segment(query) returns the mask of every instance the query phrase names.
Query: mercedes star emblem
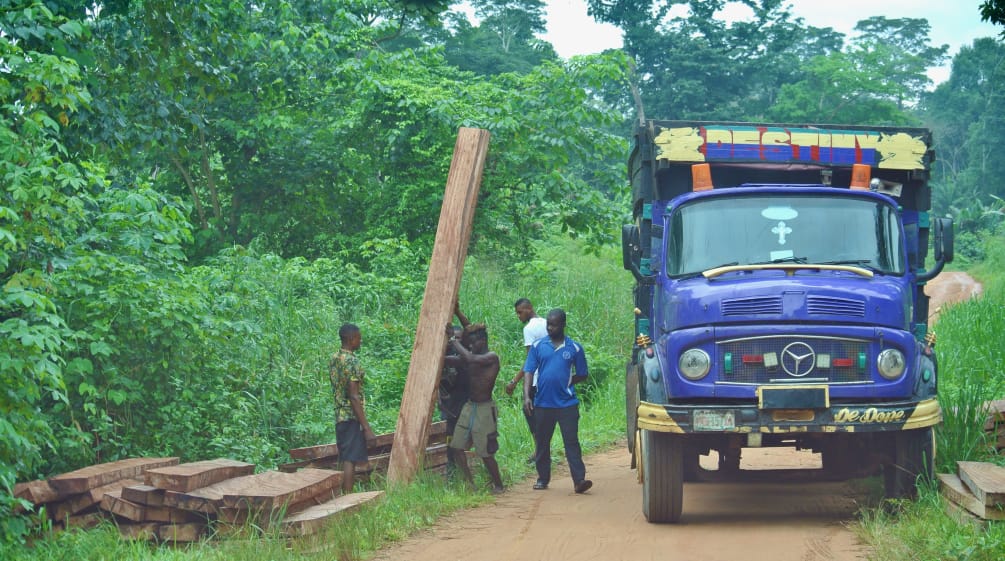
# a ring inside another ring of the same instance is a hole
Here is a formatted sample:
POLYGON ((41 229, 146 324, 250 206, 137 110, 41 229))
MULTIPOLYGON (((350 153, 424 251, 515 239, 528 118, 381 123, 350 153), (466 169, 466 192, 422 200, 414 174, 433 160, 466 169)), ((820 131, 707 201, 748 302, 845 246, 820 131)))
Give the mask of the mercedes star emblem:
POLYGON ((815 353, 811 347, 807 344, 802 342, 793 342, 784 347, 781 358, 781 365, 784 371, 789 375, 793 377, 801 377, 805 376, 811 372, 815 366, 815 353))

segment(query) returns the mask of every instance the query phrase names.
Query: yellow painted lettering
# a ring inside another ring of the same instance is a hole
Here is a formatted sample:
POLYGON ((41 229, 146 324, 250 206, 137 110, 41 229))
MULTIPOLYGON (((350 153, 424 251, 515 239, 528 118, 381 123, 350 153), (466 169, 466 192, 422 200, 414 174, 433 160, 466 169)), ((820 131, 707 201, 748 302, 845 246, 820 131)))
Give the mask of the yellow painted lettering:
POLYGON ((761 143, 760 132, 756 129, 748 128, 733 129, 733 143, 740 145, 758 145, 761 143))
POLYGON ((698 150, 704 142, 697 127, 682 127, 678 128, 663 129, 654 139, 654 143, 657 147, 660 158, 674 161, 697 162, 705 162, 705 155, 698 150))

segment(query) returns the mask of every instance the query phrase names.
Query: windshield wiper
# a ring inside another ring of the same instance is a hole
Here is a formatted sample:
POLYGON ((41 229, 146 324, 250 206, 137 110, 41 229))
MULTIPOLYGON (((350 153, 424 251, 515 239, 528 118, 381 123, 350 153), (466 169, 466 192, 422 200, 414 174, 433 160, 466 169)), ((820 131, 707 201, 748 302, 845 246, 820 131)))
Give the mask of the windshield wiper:
POLYGON ((824 261, 817 263, 823 265, 845 265, 856 266, 877 273, 885 272, 880 269, 873 266, 870 259, 847 259, 845 260, 840 260, 824 261))
POLYGON ((790 263, 805 264, 808 262, 806 257, 791 256, 793 257, 787 257, 766 261, 751 263, 751 265, 779 264, 780 263, 790 263))
POLYGON ((716 269, 720 268, 725 267, 735 266, 739 264, 736 260, 732 262, 724 263, 713 267, 709 267, 702 271, 686 273, 676 276, 671 277, 672 279, 677 280, 686 280, 702 276, 704 273, 704 271, 716 269))

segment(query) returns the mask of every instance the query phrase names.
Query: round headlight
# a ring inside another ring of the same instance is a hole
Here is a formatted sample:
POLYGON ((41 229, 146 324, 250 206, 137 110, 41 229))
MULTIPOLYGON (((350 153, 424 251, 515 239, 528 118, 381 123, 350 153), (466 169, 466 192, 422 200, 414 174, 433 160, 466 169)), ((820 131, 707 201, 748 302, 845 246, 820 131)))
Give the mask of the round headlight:
POLYGON ((894 349, 885 349, 878 355, 877 362, 877 368, 881 376, 887 379, 893 380, 901 376, 905 369, 906 363, 904 355, 901 351, 894 349))
POLYGON ((682 353, 679 359, 679 370, 684 377, 690 380, 697 380, 707 375, 710 369, 710 357, 705 351, 695 348, 691 348, 682 353))

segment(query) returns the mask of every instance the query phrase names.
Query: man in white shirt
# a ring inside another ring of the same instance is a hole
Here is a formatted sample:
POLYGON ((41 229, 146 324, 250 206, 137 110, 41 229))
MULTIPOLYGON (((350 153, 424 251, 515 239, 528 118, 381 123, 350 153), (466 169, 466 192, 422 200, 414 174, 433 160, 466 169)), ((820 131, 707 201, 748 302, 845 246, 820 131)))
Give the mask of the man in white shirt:
MULTIPOLYGON (((541 338, 548 336, 545 318, 540 317, 535 313, 533 305, 528 298, 519 298, 514 305, 516 314, 524 325, 523 332, 525 351, 526 356, 534 342, 541 338)), ((513 379, 507 383, 505 390, 508 395, 512 395, 518 382, 523 381, 526 373, 521 369, 513 379)), ((525 409, 524 413, 533 441, 534 437, 534 421, 533 412, 525 409)), ((529 391, 532 399, 536 392, 537 378, 537 373, 535 370, 532 385, 529 391)), ((535 463, 537 456, 536 452, 527 459, 528 463, 535 463)))

